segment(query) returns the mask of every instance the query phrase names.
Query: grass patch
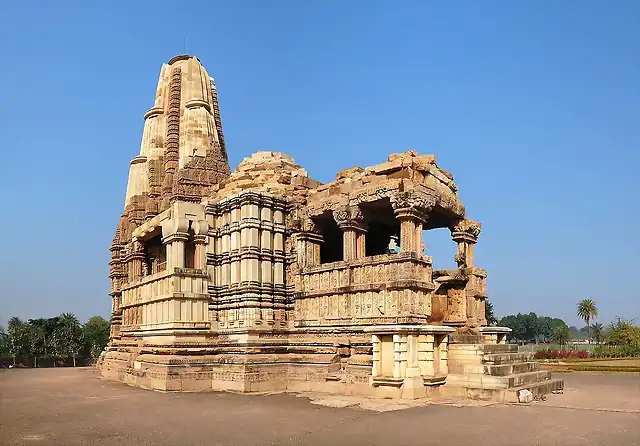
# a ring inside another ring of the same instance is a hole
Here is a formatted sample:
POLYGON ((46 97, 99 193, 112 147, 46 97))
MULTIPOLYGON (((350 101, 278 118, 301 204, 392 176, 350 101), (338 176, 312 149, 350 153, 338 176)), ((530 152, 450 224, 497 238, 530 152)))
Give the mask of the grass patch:
POLYGON ((640 358, 625 358, 619 359, 603 358, 588 359, 554 360, 542 361, 543 369, 558 372, 570 372, 574 371, 597 372, 615 372, 640 373, 640 358))
POLYGON ((535 352, 539 350, 586 350, 590 352, 594 350, 597 345, 595 344, 568 344, 563 347, 558 344, 527 344, 519 346, 519 351, 524 352, 535 352))
POLYGON ((640 358, 623 358, 619 359, 605 358, 598 358, 598 360, 589 359, 585 361, 581 361, 581 365, 596 365, 602 367, 608 366, 611 367, 640 367, 640 358))

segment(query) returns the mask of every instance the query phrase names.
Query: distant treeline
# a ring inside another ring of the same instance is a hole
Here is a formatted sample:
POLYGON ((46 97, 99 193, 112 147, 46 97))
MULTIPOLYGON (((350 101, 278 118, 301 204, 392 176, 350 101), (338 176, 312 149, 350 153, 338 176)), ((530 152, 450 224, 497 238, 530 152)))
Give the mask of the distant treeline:
POLYGON ((599 323, 594 323, 579 329, 573 326, 569 327, 562 319, 536 315, 536 313, 520 314, 506 316, 497 321, 496 325, 507 327, 512 329, 508 339, 520 343, 556 343, 562 346, 572 341, 588 341, 600 345, 599 350, 603 352, 600 356, 614 356, 613 352, 605 355, 604 351, 608 349, 621 355, 624 350, 624 356, 635 356, 640 355, 640 327, 634 325, 632 321, 618 318, 606 326, 599 323))
POLYGON ((100 316, 95 316, 89 319, 85 324, 81 324, 74 313, 64 313, 59 316, 51 318, 41 318, 24 321, 14 316, 10 319, 6 330, 0 326, 0 363, 35 367, 42 366, 71 365, 75 366, 79 363, 85 363, 97 358, 105 347, 109 339, 109 322, 100 316))

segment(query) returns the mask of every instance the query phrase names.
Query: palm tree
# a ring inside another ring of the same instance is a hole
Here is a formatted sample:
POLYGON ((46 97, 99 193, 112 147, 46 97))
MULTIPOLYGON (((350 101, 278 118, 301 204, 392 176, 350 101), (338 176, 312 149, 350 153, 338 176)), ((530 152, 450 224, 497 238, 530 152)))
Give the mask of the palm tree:
POLYGON ((553 341, 561 345, 562 349, 567 342, 571 339, 572 334, 571 330, 568 326, 564 325, 558 325, 553 329, 552 336, 553 341))
POLYGON ((22 325, 23 321, 19 318, 14 316, 15 317, 11 317, 8 322, 8 327, 17 326, 18 326, 22 325))
POLYGON ((594 323, 591 327, 591 331, 593 336, 594 341, 598 344, 602 342, 603 333, 602 333, 604 328, 602 324, 598 323, 594 323))
POLYGON ((74 313, 63 313, 59 316, 62 324, 67 326, 70 327, 76 327, 80 326, 80 323, 77 317, 74 313))
POLYGON ((595 300, 589 299, 583 299, 578 303, 577 308, 577 316, 581 319, 585 321, 587 326, 588 341, 590 344, 590 320, 598 316, 598 311, 595 300))
POLYGON ((62 332, 61 333, 62 349, 65 355, 73 358, 73 366, 76 367, 76 358, 79 356, 82 345, 82 335, 81 326, 79 321, 75 314, 71 313, 64 313, 60 315, 61 328, 62 332))

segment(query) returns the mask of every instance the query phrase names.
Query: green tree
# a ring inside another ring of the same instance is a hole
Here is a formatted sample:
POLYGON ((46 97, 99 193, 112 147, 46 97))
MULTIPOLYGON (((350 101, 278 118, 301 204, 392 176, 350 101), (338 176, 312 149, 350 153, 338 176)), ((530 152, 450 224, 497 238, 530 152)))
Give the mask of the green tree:
POLYGON ((517 342, 522 342, 524 337, 525 329, 523 322, 519 314, 517 315, 509 315, 504 317, 500 319, 499 324, 501 326, 509 328, 512 330, 509 337, 517 342))
POLYGON ((13 365, 15 366, 17 357, 27 355, 29 350, 29 338, 28 327, 23 321, 16 317, 12 317, 9 321, 7 334, 8 336, 8 351, 13 360, 13 365))
POLYGON ((525 341, 530 341, 537 342, 540 336, 541 330, 540 331, 539 319, 536 313, 531 312, 531 313, 525 315, 521 315, 525 329, 525 341))
POLYGON ((109 335, 110 325, 108 321, 99 316, 94 316, 85 323, 83 327, 83 335, 85 346, 85 351, 89 353, 92 358, 96 359, 105 348, 109 340, 109 335))
POLYGON ((28 355, 33 357, 34 361, 34 368, 37 368, 37 361, 38 357, 44 353, 45 345, 45 335, 44 330, 41 326, 32 324, 30 319, 26 327, 28 335, 28 355))
POLYGON ((570 328, 566 326, 558 326, 554 328, 552 337, 553 341, 558 343, 564 348, 567 342, 571 339, 572 335, 570 328))
POLYGON ((8 339, 8 335, 4 327, 0 326, 0 358, 5 356, 9 354, 9 349, 8 345, 9 341, 8 339))
POLYGON ((60 355, 52 346, 54 342, 54 335, 61 325, 61 321, 60 317, 53 317, 51 318, 44 318, 30 319, 29 321, 30 325, 36 326, 42 331, 43 343, 42 354, 46 357, 50 357, 54 358, 60 355))
POLYGON ((598 323, 595 323, 591 325, 591 334, 595 342, 599 344, 602 342, 603 338, 603 332, 604 328, 602 324, 598 323))
POLYGON ((498 322, 497 318, 495 317, 493 304, 487 299, 486 301, 485 299, 485 317, 487 321, 487 324, 491 326, 495 326, 498 322))
POLYGON ((606 337, 606 343, 610 345, 623 346, 636 346, 640 347, 640 327, 633 326, 633 322, 617 317, 615 322, 612 322, 609 327, 609 331, 606 337))
POLYGON ((578 303, 577 308, 577 316, 583 320, 584 320, 587 326, 587 339, 590 344, 590 320, 598 316, 598 311, 595 300, 589 299, 583 299, 578 303))
POLYGON ((59 339, 62 343, 61 353, 65 355, 64 356, 73 358, 73 366, 76 367, 76 360, 82 350, 83 344, 82 330, 78 318, 72 313, 64 313, 60 315, 60 325, 59 329, 60 333, 59 339))

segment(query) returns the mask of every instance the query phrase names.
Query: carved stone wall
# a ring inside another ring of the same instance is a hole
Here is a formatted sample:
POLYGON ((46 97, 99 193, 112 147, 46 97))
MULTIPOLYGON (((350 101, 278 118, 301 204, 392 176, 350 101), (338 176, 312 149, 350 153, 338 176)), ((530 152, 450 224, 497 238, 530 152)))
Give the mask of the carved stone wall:
POLYGON ((210 308, 219 329, 246 328, 260 326, 286 326, 287 311, 290 307, 291 296, 287 292, 285 280, 286 261, 285 252, 285 216, 289 206, 287 202, 267 194, 248 191, 207 206, 208 218, 212 223, 210 234, 211 242, 208 249, 207 261, 214 280, 210 290, 212 300, 210 308))

